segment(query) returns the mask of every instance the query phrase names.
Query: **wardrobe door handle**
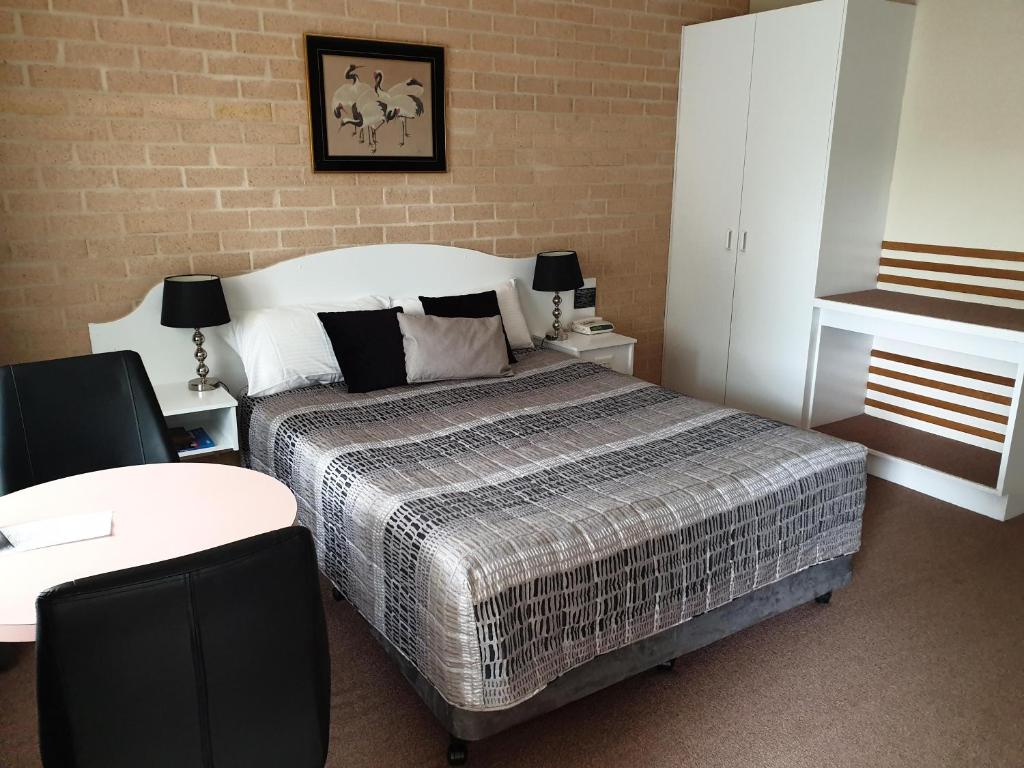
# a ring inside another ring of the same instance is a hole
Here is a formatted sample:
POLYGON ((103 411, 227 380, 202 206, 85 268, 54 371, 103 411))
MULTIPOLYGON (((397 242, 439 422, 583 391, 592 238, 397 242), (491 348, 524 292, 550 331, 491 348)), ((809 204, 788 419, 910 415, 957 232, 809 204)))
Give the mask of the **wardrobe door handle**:
POLYGON ((727 240, 726 250, 731 252, 732 246, 733 234, 733 230, 729 229, 728 231, 727 240))
POLYGON ((747 244, 748 232, 744 231, 742 234, 742 238, 740 250, 742 252, 746 252, 747 248, 747 244))

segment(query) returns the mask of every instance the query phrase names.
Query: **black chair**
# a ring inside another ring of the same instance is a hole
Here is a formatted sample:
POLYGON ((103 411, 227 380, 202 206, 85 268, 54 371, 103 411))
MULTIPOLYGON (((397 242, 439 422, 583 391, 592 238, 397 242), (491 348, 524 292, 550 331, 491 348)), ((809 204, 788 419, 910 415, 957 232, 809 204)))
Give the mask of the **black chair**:
POLYGON ((122 351, 0 367, 0 495, 70 475, 120 466, 178 461, 154 392, 138 353, 122 351))
POLYGON ((291 527, 176 559, 79 580, 52 588, 37 599, 37 680, 41 755, 45 768, 320 768, 326 760, 329 734, 330 672, 327 639, 312 537, 305 527, 291 527))

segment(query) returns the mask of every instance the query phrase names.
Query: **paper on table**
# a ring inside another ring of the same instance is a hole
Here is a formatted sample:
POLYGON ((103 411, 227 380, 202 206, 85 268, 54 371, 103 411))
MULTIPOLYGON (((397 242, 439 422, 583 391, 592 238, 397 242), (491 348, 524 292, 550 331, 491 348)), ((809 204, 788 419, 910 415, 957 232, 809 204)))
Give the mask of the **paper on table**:
POLYGON ((0 532, 16 551, 26 551, 61 544, 109 536, 112 529, 112 510, 99 511, 101 512, 80 513, 53 517, 0 527, 0 532))

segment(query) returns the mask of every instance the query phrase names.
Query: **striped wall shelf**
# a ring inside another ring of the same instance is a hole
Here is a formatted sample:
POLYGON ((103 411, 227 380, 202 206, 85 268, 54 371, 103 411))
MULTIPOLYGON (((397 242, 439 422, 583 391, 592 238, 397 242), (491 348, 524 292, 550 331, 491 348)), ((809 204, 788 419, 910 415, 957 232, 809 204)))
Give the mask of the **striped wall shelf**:
POLYGON ((894 292, 1024 310, 1024 253, 983 249, 922 245, 899 242, 885 241, 883 245, 876 288, 894 292))
POLYGON ((876 288, 818 299, 815 304, 815 328, 808 379, 807 426, 866 444, 870 450, 869 472, 998 519, 1007 519, 1024 511, 1024 441, 1018 440, 1015 427, 1021 415, 1022 372, 1024 368, 1024 253, 884 241, 881 250, 876 288))

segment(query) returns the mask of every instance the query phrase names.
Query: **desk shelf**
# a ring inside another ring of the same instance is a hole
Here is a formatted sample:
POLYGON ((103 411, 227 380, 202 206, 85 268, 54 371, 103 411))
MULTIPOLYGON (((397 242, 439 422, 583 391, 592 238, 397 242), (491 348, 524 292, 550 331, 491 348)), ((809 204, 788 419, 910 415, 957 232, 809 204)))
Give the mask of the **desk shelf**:
POLYGON ((864 445, 876 454, 885 455, 931 469, 996 490, 1002 453, 971 445, 865 414, 814 427, 817 431, 864 445))
POLYGON ((1024 512, 1024 444, 1018 439, 1024 359, 1024 314, 1022 310, 881 290, 871 290, 816 299, 807 424, 818 431, 863 444, 868 448, 870 473, 1002 521, 1024 512))
POLYGON ((880 289, 872 289, 824 297, 818 301, 850 305, 866 310, 897 312, 906 315, 965 324, 986 328, 1024 332, 1024 310, 1004 307, 880 289))

